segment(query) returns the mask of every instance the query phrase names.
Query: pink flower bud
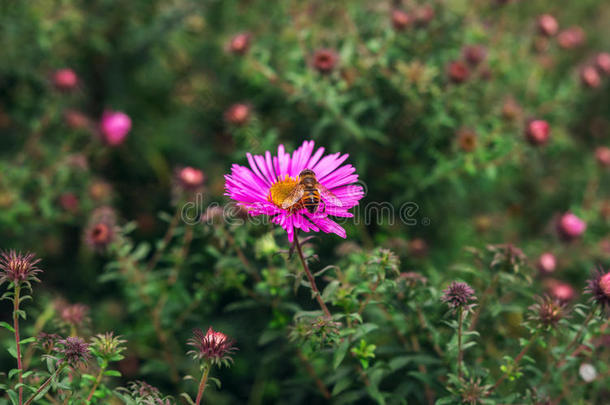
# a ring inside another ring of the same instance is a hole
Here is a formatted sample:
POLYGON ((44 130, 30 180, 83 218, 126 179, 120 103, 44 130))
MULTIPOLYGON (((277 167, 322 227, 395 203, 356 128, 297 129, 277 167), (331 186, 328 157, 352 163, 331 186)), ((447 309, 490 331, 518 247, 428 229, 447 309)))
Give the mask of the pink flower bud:
POLYGON ((575 26, 576 27, 571 27, 559 33, 557 40, 560 47, 564 49, 572 49, 577 47, 583 44, 585 40, 585 34, 581 27, 575 26))
POLYGON ((595 155, 596 159, 600 166, 605 167, 610 167, 610 148, 602 146, 595 149, 595 155))
POLYGON ((542 14, 538 19, 538 29, 541 35, 548 36, 554 36, 558 32, 559 26, 557 20, 552 15, 548 14, 542 14))
POLYGON ((204 175, 202 171, 191 167, 183 167, 179 172, 179 179, 182 186, 186 189, 195 189, 199 187, 203 184, 204 180, 204 175))
POLYGON ((428 24, 433 20, 435 16, 435 10, 431 5, 427 4, 420 7, 415 10, 415 20, 418 26, 424 26, 428 24))
POLYGON ((470 45, 464 47, 462 51, 463 56, 466 61, 472 66, 477 66, 485 59, 487 55, 487 51, 485 47, 481 45, 470 45))
POLYGON ((538 120, 533 120, 528 123, 526 131, 526 137, 529 142, 534 145, 544 145, 548 141, 550 134, 550 127, 547 121, 536 119, 538 120))
POLYGON ((610 298, 610 272, 601 276, 599 283, 601 289, 605 295, 609 298, 610 298))
POLYGON ((76 110, 69 109, 64 112, 64 119, 66 124, 71 128, 75 129, 79 129, 86 128, 89 124, 89 120, 87 116, 80 112, 76 110))
POLYGON ((551 288, 550 292, 552 297, 562 302, 566 302, 571 300, 575 297, 575 292, 573 288, 570 284, 559 282, 561 283, 554 284, 551 288))
POLYGON ((245 54, 248 50, 250 46, 251 35, 248 33, 239 33, 232 38, 229 45, 229 50, 234 53, 241 55, 245 54))
POLYGON ((559 220, 558 225, 558 230, 560 234, 563 238, 567 240, 571 240, 579 237, 585 232, 586 228, 586 223, 582 220, 572 213, 569 212, 562 215, 559 220))
POLYGON ((330 49, 318 49, 314 54, 312 63, 314 68, 321 73, 329 73, 335 68, 338 61, 338 55, 334 50, 330 49))
POLYGON ((411 24, 412 20, 411 16, 405 12, 401 10, 393 10, 391 16, 392 24, 395 30, 400 31, 404 30, 406 28, 411 24))
POLYGON ((132 124, 130 117, 126 114, 122 112, 107 111, 103 114, 100 125, 100 128, 103 139, 109 146, 118 146, 124 141, 131 128, 132 124))
POLYGON ((553 254, 549 252, 545 252, 539 257, 538 261, 537 266, 541 273, 548 274, 554 272, 556 268, 556 259, 553 254))
POLYGON ((586 66, 581 70, 580 74, 581 82, 586 86, 590 88, 598 88, 601 83, 601 79, 597 70, 592 66, 586 66))
POLYGON ((610 53, 604 52, 602 53, 601 53, 596 56, 595 63, 599 71, 603 74, 610 75, 610 53))
POLYGON ((457 84, 462 83, 468 79, 470 72, 468 68, 464 62, 460 61, 452 61, 448 66, 447 70, 447 74, 449 78, 452 82, 457 84))
POLYGON ((67 91, 72 90, 76 87, 78 82, 78 78, 76 74, 73 70, 68 68, 63 68, 65 69, 60 69, 54 72, 53 77, 53 83, 56 88, 63 91, 67 91))
POLYGON ((224 114, 225 120, 231 124, 237 125, 241 125, 245 124, 248 120, 250 116, 250 108, 248 104, 242 103, 236 103, 229 108, 224 114))
POLYGON ((66 192, 59 197, 59 203, 61 207, 65 210, 70 212, 74 212, 78 210, 79 206, 79 201, 78 197, 74 194, 69 192, 66 192))

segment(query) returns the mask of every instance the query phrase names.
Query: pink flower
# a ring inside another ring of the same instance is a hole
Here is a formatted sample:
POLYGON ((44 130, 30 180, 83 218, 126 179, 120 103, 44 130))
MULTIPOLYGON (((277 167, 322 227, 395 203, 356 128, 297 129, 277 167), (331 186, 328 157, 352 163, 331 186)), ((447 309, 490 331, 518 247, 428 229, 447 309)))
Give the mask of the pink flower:
POLYGON ((541 273, 548 274, 554 272, 556 268, 556 259, 553 254, 549 252, 544 252, 546 253, 541 254, 538 260, 538 267, 541 273))
POLYGON ((565 302, 570 301, 574 298, 575 294, 573 287, 569 284, 561 282, 557 282, 552 285, 550 290, 551 296, 561 302, 565 302))
POLYGON ((396 9, 392 11, 391 16, 392 24, 395 30, 400 31, 404 30, 406 28, 411 24, 412 20, 411 16, 405 12, 401 10, 396 9))
POLYGON ((547 14, 542 14, 538 19, 538 29, 540 33, 545 36, 554 36, 558 32, 559 26, 557 21, 553 15, 547 14))
POLYGON ((598 88, 601 83, 601 78, 596 68, 592 66, 587 66, 582 69, 580 73, 580 77, 582 84, 590 88, 598 88))
POLYGON ((610 74, 610 53, 604 52, 602 52, 596 56, 595 61, 596 65, 600 72, 601 73, 608 75, 610 74))
POLYGON ((117 111, 107 111, 103 114, 100 125, 100 129, 104 140, 109 146, 118 146, 123 142, 131 128, 132 124, 130 117, 125 113, 117 111))
POLYGON ((239 33, 234 36, 230 41, 229 46, 229 50, 234 53, 241 55, 245 54, 248 50, 250 46, 251 36, 249 33, 239 33))
POLYGON ((347 232, 328 216, 352 217, 348 210, 356 205, 364 195, 363 187, 353 184, 359 179, 352 164, 342 165, 349 155, 337 153, 324 156, 324 148, 319 148, 314 152, 314 141, 306 141, 291 155, 286 153, 283 145, 279 145, 277 157, 266 151, 265 156, 247 155, 250 168, 234 164, 230 174, 225 176, 226 195, 237 201, 239 205, 247 209, 252 216, 267 215, 272 217, 272 222, 279 225, 287 231, 290 243, 294 240, 295 228, 308 232, 312 231, 317 232, 334 233, 344 238, 347 232), (322 190, 319 203, 314 212, 309 212, 301 201, 288 207, 284 203, 289 195, 300 182, 299 174, 306 169, 313 171, 319 184, 331 193, 326 193, 322 190))
POLYGON ((54 72, 53 77, 53 83, 58 90, 68 91, 73 89, 77 86, 78 78, 76 74, 73 70, 68 68, 63 68, 65 69, 60 69, 54 72))
POLYGON ((541 145, 545 144, 548 140, 550 135, 550 127, 547 121, 543 120, 536 119, 529 122, 526 129, 526 137, 529 142, 534 145, 541 145))
POLYGON ((600 166, 605 167, 610 167, 610 148, 603 146, 599 146, 601 147, 597 147, 595 151, 595 155, 596 159, 600 166))
POLYGON ((571 240, 576 238, 582 235, 586 229, 586 223, 582 220, 572 213, 568 212, 561 216, 560 220, 559 218, 558 229, 560 234, 564 239, 571 240))

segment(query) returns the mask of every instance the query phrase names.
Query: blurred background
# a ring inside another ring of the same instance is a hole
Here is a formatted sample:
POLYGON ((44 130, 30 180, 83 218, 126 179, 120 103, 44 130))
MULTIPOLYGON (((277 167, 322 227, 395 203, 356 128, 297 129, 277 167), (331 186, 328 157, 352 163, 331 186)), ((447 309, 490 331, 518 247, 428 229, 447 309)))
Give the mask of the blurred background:
MULTIPOLYGON (((408 202, 418 205, 414 226, 375 217, 370 224, 345 222, 348 239, 323 234, 314 245, 322 267, 341 262, 348 252, 388 246, 402 259, 402 271, 416 269, 432 280, 442 280, 464 256, 464 247, 511 242, 524 250, 534 268, 541 253, 551 252, 558 262, 551 278, 537 280, 540 291, 559 282, 580 287, 594 265, 610 259, 608 180, 610 154, 610 3, 600 0, 570 2, 501 0, 374 1, 144 0, 40 0, 21 2, 2 0, 0 12, 0 247, 33 251, 42 259, 43 283, 35 287, 35 303, 28 304, 34 320, 51 307, 59 312, 69 303, 84 303, 89 309, 83 335, 112 330, 127 337, 129 355, 119 366, 125 381, 141 378, 172 394, 193 389, 193 383, 171 376, 164 364, 163 343, 155 340, 145 306, 112 270, 141 246, 137 259, 149 263, 171 224, 176 205, 177 170, 189 166, 205 173, 204 207, 213 202, 225 205, 224 177, 233 163, 247 165, 245 153, 275 152, 281 142, 290 152, 310 138, 329 152, 346 152, 369 192, 362 203, 387 202, 396 207, 408 202), (118 227, 128 227, 128 253, 104 254, 87 241, 87 230, 98 207, 112 207, 118 227), (587 230, 578 241, 566 245, 557 231, 557 220, 568 211, 587 223, 587 230)), ((290 323, 290 311, 244 302, 245 289, 270 291, 269 283, 257 284, 236 252, 240 250, 254 269, 274 269, 267 251, 289 248, 285 234, 271 226, 219 227, 199 225, 189 232, 195 232, 178 290, 171 290, 160 327, 172 332, 172 352, 185 354, 191 329, 214 324, 235 338, 240 349, 235 365, 218 373, 224 387, 212 395, 217 403, 324 403, 298 360, 285 361, 281 356, 294 349, 288 339, 262 332, 290 323), (193 304, 176 330, 172 325, 188 305, 193 304), (272 248, 260 242, 265 234, 272 248)), ((315 308, 304 290, 294 297, 291 281, 279 282, 290 298, 310 309, 315 308)), ((171 268, 176 253, 171 247, 160 260, 159 275, 171 268)), ((195 364, 184 356, 174 371, 195 373, 195 364)), ((8 302, 1 305, 0 319, 10 319, 8 302)), ((62 329, 50 314, 45 329, 62 329)), ((0 363, 7 364, 11 357, 2 352, 0 363)), ((176 240, 189 228, 180 224, 176 240)), ((149 293, 156 295, 154 276, 149 293)), ((0 337, 9 341, 7 330, 0 337)))

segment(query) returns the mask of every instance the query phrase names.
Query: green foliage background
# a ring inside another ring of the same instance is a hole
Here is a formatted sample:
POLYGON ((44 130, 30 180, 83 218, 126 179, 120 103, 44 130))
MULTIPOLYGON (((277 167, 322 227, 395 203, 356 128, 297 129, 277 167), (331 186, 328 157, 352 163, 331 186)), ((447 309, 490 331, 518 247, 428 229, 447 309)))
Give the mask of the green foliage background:
MULTIPOLYGON (((226 203, 223 177, 233 163, 246 164, 245 153, 259 154, 283 144, 291 151, 310 138, 330 152, 346 152, 368 190, 362 204, 388 202, 396 208, 407 202, 417 203, 416 226, 376 219, 370 224, 345 223, 349 241, 363 250, 346 256, 343 241, 335 235, 319 235, 308 249, 319 256, 315 271, 334 264, 347 271, 370 265, 375 247, 390 247, 400 258, 399 272, 415 271, 427 277, 430 294, 417 300, 438 336, 424 339, 423 357, 402 359, 412 374, 422 362, 432 370, 427 377, 414 377, 400 368, 378 375, 378 392, 352 386, 333 403, 424 402, 421 380, 431 385, 440 397, 450 395, 438 377, 448 374, 452 361, 432 355, 432 344, 449 345, 451 337, 437 296, 451 279, 465 279, 481 295, 494 275, 475 266, 465 247, 484 248, 486 244, 514 243, 529 256, 523 281, 510 278, 511 287, 497 286, 478 326, 484 337, 471 359, 497 377, 502 354, 517 353, 528 307, 547 284, 535 275, 535 260, 541 252, 552 251, 558 258, 557 278, 581 291, 592 267, 608 262, 608 171, 595 163, 594 148, 607 145, 610 134, 610 79, 604 78, 599 88, 589 89, 580 84, 579 71, 598 52, 610 50, 610 6, 600 0, 561 3, 548 1, 431 1, 436 15, 427 26, 394 31, 389 16, 393 7, 416 11, 418 1, 387 1, 131 0, 58 0, 0 1, 0 247, 35 251, 43 260, 43 284, 35 288, 36 303, 29 305, 35 319, 58 296, 91 306, 91 334, 112 329, 126 338, 139 366, 123 380, 141 378, 174 395, 195 390, 195 383, 169 378, 164 350, 175 353, 179 374, 197 374, 196 365, 184 355, 191 328, 211 325, 234 337, 239 348, 234 367, 217 372, 223 389, 209 392, 209 403, 324 403, 288 336, 296 310, 316 310, 307 290, 292 291, 297 263, 274 254, 289 247, 284 233, 270 225, 234 227, 179 226, 155 271, 146 274, 145 292, 153 297, 169 294, 159 324, 171 337, 169 344, 157 341, 146 303, 118 270, 126 261, 145 268, 172 218, 171 190, 174 167, 188 165, 203 169, 207 178, 206 203, 226 203), (93 181, 101 179, 113 186, 112 205, 133 230, 110 255, 95 255, 82 241, 89 215, 98 203, 88 193, 93 181), (134 126, 123 146, 109 149, 93 131, 69 128, 63 119, 66 108, 79 110, 96 122, 106 108, 127 112, 134 126), (542 13, 552 13, 563 28, 579 24, 586 33, 586 44, 571 50, 561 49, 554 38, 542 47, 535 20, 542 13), (462 46, 479 43, 487 48, 487 59, 464 84, 452 84, 447 77, 447 63, 461 58, 462 46), (559 214, 570 210, 588 223, 582 239, 566 245, 557 238, 554 224, 559 214), (524 140, 525 123, 530 117, 548 120, 552 131, 548 146, 534 147, 524 140), (334 48, 340 57, 336 70, 324 76, 311 67, 312 53, 321 48, 334 48), (67 66, 75 70, 80 80, 77 92, 58 92, 50 83, 53 70, 67 66), (234 103, 247 102, 253 113, 247 124, 239 127, 226 123, 223 113, 234 103), (251 48, 243 56, 227 51, 230 38, 241 31, 252 34, 251 48), (475 150, 460 149, 457 132, 466 128, 477 133, 475 150), (79 209, 70 213, 57 202, 67 191, 79 197, 79 209), (513 121, 503 116, 503 105, 509 97, 518 103, 522 111, 513 121), (181 267, 181 280, 173 287, 163 283, 174 267, 181 267), (179 256, 186 232, 195 233, 186 258, 179 256), (428 249, 422 256, 412 249, 414 239, 424 240, 428 249), (85 156, 87 168, 69 163, 74 155, 85 156), (174 324, 186 308, 190 308, 177 329, 174 324), (490 79, 482 78, 483 69, 489 69, 490 79), (257 302, 248 291, 263 296, 257 302)), ((332 345, 321 357, 304 350, 313 367, 330 388, 354 370, 332 371, 327 361, 338 349, 332 345)), ((378 358, 401 358, 392 330, 382 328, 366 341, 375 341, 378 358)), ((391 305, 393 321, 404 334, 414 329, 408 301, 391 305)), ((589 385, 573 393, 598 404, 607 389, 589 385)), ((526 392, 529 384, 521 379, 513 392, 526 392)), ((371 308, 371 324, 384 317, 371 308)), ((396 291, 389 289, 384 299, 392 301, 396 291)), ((2 353, 2 365, 13 360, 2 353)))

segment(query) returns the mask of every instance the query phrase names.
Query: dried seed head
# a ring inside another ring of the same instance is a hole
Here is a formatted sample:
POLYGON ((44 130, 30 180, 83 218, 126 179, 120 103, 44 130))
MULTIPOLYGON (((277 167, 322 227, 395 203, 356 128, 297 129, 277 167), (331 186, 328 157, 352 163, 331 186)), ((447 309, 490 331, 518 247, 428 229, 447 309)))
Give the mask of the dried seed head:
POLYGON ((443 295, 441 298, 442 301, 448 304, 450 308, 454 309, 463 308, 467 309, 470 307, 470 303, 477 299, 474 295, 474 291, 467 283, 454 281, 450 284, 448 288, 443 291, 443 295))
POLYGON ((599 268, 593 273, 592 278, 588 280, 587 284, 587 288, 585 290, 587 293, 592 295, 592 300, 598 304, 604 309, 610 308, 610 272, 607 271, 601 268, 599 268))
POLYGON ((530 316, 530 319, 538 324, 542 327, 546 327, 550 328, 555 327, 560 320, 565 317, 566 309, 564 302, 562 302, 549 296, 542 297, 538 297, 536 303, 529 308, 533 312, 530 316))
POLYGON ((60 336, 56 334, 49 334, 44 332, 40 332, 37 337, 37 342, 40 347, 45 353, 50 354, 54 349, 55 344, 60 338, 60 336))
POLYGON ((0 252, 0 285, 6 282, 11 282, 15 284, 19 284, 23 282, 40 281, 37 277, 38 272, 39 273, 43 271, 36 266, 40 261, 40 259, 36 259, 34 254, 17 252, 14 250, 0 252))
POLYGON ((88 306, 79 303, 66 306, 61 310, 60 316, 62 321, 70 325, 77 326, 81 326, 84 322, 88 320, 89 307, 88 306))
POLYGON ((89 345, 81 337, 70 337, 58 340, 55 350, 57 352, 62 356, 62 361, 66 361, 69 365, 74 367, 87 362, 91 356, 90 354, 89 345))
POLYGON ((233 341, 221 332, 215 331, 210 326, 208 330, 205 334, 201 329, 195 329, 193 332, 193 337, 188 341, 188 345, 193 346, 195 349, 188 352, 188 354, 199 360, 204 360, 216 365, 228 365, 233 361, 231 357, 232 353, 236 350, 233 341))

